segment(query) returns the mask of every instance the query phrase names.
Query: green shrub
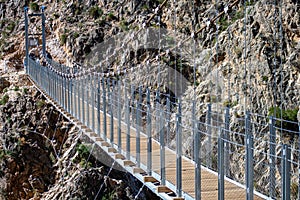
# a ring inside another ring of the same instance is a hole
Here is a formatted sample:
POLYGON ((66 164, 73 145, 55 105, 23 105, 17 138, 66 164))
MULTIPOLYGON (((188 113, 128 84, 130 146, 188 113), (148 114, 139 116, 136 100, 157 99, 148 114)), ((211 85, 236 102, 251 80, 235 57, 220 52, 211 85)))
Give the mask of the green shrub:
POLYGON ((282 128, 287 130, 298 131, 298 125, 292 122, 297 122, 297 114, 299 109, 295 108, 296 109, 290 109, 284 110, 278 107, 271 107, 269 110, 269 116, 272 116, 277 118, 278 119, 282 119, 287 121, 276 120, 276 123, 275 123, 277 127, 281 127, 282 125, 282 128))
POLYGON ((74 40, 75 39, 79 37, 79 33, 78 32, 74 32, 73 35, 74 40))
POLYGON ((269 81, 268 80, 268 77, 266 76, 262 76, 262 80, 265 82, 269 81))
POLYGON ((128 25, 129 24, 125 21, 121 21, 120 25, 122 30, 124 31, 128 31, 129 30, 128 25))
POLYGON ((116 18, 113 13, 110 12, 110 14, 109 12, 107 16, 108 20, 114 20, 116 18))
POLYGON ((8 23, 7 27, 6 27, 9 32, 12 32, 14 29, 16 25, 16 23, 12 21, 8 23))
POLYGON ((14 91, 19 91, 19 86, 15 86, 14 91))
POLYGON ((0 101, 0 105, 5 105, 8 101, 9 100, 9 96, 8 95, 4 95, 0 101))
POLYGON ((29 7, 31 10, 36 12, 39 11, 39 5, 36 3, 30 3, 29 7))
POLYGON ((46 104, 44 100, 39 100, 36 104, 37 108, 40 109, 41 108, 46 104))
POLYGON ((61 45, 62 45, 66 44, 67 36, 66 34, 62 34, 60 37, 60 41, 61 45))
POLYGON ((98 6, 94 6, 90 8, 89 13, 89 14, 92 18, 96 19, 102 16, 103 12, 98 6))
POLYGON ((229 107, 230 108, 235 106, 239 104, 238 103, 237 101, 227 101, 229 100, 223 102, 223 104, 224 107, 229 107))
POLYGON ((86 145, 82 144, 77 144, 76 149, 78 153, 80 161, 79 162, 80 166, 86 168, 92 167, 92 163, 87 160, 89 156, 90 152, 89 153, 89 149, 86 145))
POLYGON ((28 94, 28 88, 23 88, 23 92, 24 94, 28 94))

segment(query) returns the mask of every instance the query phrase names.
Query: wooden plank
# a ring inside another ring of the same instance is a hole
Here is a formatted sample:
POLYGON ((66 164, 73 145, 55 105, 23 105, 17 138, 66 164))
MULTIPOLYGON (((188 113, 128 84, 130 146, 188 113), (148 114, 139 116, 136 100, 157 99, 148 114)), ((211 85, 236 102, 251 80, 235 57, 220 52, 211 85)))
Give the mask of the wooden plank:
POLYGON ((174 192, 172 190, 165 186, 157 186, 157 188, 156 188, 158 193, 169 193, 174 192))
POLYGON ((116 153, 117 151, 115 148, 111 147, 109 147, 108 150, 109 153, 116 153))
POLYGON ((151 176, 144 176, 143 178, 144 182, 150 182, 154 183, 155 182, 160 182, 153 177, 151 176))
POLYGON ((125 158, 125 156, 121 154, 115 154, 115 159, 119 159, 124 160, 125 158))
POLYGON ((124 160, 123 162, 124 166, 135 166, 135 162, 134 164, 131 160, 124 160))
POLYGON ((142 169, 137 167, 136 167, 133 168, 133 173, 138 173, 141 174, 146 172, 142 169))

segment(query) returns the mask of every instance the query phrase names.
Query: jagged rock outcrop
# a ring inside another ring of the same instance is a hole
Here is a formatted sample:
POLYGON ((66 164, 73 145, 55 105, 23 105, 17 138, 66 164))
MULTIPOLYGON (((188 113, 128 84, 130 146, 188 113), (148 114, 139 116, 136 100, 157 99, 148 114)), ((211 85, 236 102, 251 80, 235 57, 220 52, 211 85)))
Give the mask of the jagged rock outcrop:
POLYGON ((146 189, 139 191, 142 186, 138 181, 129 174, 115 170, 105 166, 96 159, 89 151, 94 151, 88 148, 92 144, 84 144, 81 140, 82 133, 68 121, 32 87, 23 87, 17 89, 9 88, 3 96, 7 95, 9 97, 0 106, 0 182, 2 183, 0 189, 0 199, 7 199, 101 199, 105 198, 120 199, 135 199, 135 195, 140 194, 136 199, 159 199, 146 189))

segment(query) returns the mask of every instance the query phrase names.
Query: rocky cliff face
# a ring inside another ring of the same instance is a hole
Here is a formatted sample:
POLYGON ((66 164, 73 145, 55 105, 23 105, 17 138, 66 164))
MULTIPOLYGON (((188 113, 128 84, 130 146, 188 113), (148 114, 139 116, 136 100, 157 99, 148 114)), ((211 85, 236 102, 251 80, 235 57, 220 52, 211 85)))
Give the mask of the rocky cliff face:
POLYGON ((66 120, 55 108, 44 99, 42 95, 31 86, 18 86, 12 84, 10 87, 6 87, 0 97, 0 199, 101 199, 105 198, 110 199, 159 199, 146 189, 140 190, 142 184, 129 174, 111 169, 110 166, 106 166, 101 163, 90 153, 92 145, 85 142, 81 137, 80 131, 71 123, 66 120))

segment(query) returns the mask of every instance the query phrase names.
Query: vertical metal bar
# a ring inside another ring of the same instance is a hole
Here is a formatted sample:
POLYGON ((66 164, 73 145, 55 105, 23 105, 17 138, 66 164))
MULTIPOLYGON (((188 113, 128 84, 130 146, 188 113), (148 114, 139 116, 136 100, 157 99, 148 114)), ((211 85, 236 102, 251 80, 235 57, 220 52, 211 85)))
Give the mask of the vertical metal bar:
POLYGON ((77 92, 78 97, 77 95, 78 105, 78 120, 81 121, 81 105, 80 107, 81 99, 80 101, 81 97, 81 80, 82 82, 81 78, 82 77, 78 78, 78 84, 77 88, 78 94, 77 92))
POLYGON ((81 103, 82 109, 82 123, 86 125, 85 116, 86 112, 85 114, 85 104, 84 106, 85 102, 85 93, 84 89, 86 85, 85 82, 85 74, 82 78, 81 90, 82 98, 82 105, 81 103))
POLYGON ((152 174, 152 128, 151 111, 150 96, 150 92, 148 87, 146 91, 147 95, 147 125, 146 129, 147 133, 147 174, 151 176, 152 174))
POLYGON ((250 115, 248 111, 246 114, 245 122, 246 138, 246 199, 249 200, 253 200, 253 138, 251 128, 251 124, 250 115))
POLYGON ((228 176, 230 175, 230 167, 229 150, 229 142, 230 126, 230 108, 228 107, 226 107, 225 112, 225 125, 224 140, 224 147, 225 147, 224 151, 225 160, 224 158, 225 164, 224 162, 225 168, 225 175, 228 176))
POLYGON ((291 160, 291 155, 290 146, 287 144, 283 144, 282 155, 282 200, 290 200, 290 177, 291 165, 290 158, 291 160))
POLYGON ((67 99, 66 91, 67 93, 66 88, 66 77, 62 77, 62 93, 63 91, 62 95, 63 99, 63 104, 62 102, 63 106, 62 106, 66 111, 66 97, 67 99))
POLYGON ((193 107, 192 111, 193 117, 192 115, 193 121, 193 127, 194 145, 194 152, 195 170, 195 198, 196 200, 200 200, 201 198, 201 158, 200 154, 201 154, 200 150, 201 148, 200 133, 198 129, 198 124, 196 120, 196 113, 195 115, 196 107, 196 103, 194 99, 193 101, 193 107))
POLYGON ((121 153, 122 146, 121 133, 121 116, 122 118, 121 113, 121 90, 120 92, 121 88, 121 82, 119 79, 118 81, 117 85, 118 83, 117 89, 118 87, 118 109, 117 107, 118 111, 118 152, 121 153))
POLYGON ((182 125, 181 119, 182 115, 181 110, 181 99, 179 99, 178 110, 178 112, 176 118, 176 192, 178 197, 181 197, 182 195, 182 129, 181 125, 182 125))
POLYGON ((207 124, 206 122, 207 126, 208 142, 207 150, 207 154, 208 154, 206 159, 207 165, 207 167, 211 168, 212 167, 211 154, 212 147, 211 146, 212 129, 211 124, 211 104, 208 104, 207 117, 207 124))
POLYGON ((141 106, 142 94, 141 85, 138 90, 139 96, 138 95, 138 100, 136 104, 137 111, 136 114, 136 124, 137 122, 136 131, 136 154, 137 166, 140 167, 140 137, 141 121, 141 106))
POLYGON ((126 84, 125 82, 125 97, 126 105, 126 109, 125 113, 126 113, 125 119, 127 124, 126 141, 126 157, 129 161, 130 157, 130 116, 129 111, 130 113, 129 103, 129 99, 127 95, 127 91, 126 84))
POLYGON ((166 121, 166 135, 167 133, 166 142, 167 143, 166 146, 168 147, 171 141, 170 134, 171 127, 170 126, 171 111, 171 107, 170 96, 167 97, 167 102, 166 107, 167 105, 166 121))
POLYGON ((91 96, 92 106, 91 104, 92 110, 91 108, 92 114, 92 129, 95 133, 96 132, 95 125, 95 84, 94 84, 96 80, 96 77, 93 75, 91 75, 91 79, 90 83, 91 89, 91 96))
POLYGON ((276 180, 275 173, 276 175, 275 169, 276 171, 275 165, 276 151, 275 153, 276 143, 276 138, 275 125, 275 121, 274 117, 271 116, 269 121, 270 139, 270 152, 269 159, 270 167, 269 182, 270 180, 269 196, 272 198, 276 198, 275 188, 276 180))
POLYGON ((87 119, 87 125, 90 129, 91 128, 90 121, 90 92, 91 88, 89 83, 90 77, 89 73, 86 77, 85 85, 86 89, 86 105, 87 109, 86 107, 87 119))
POLYGON ((218 144, 218 200, 224 200, 224 144, 223 135, 223 131, 220 127, 219 129, 218 144))
POLYGON ((100 106, 101 96, 101 92, 100 94, 101 90, 100 77, 98 74, 98 78, 97 82, 98 80, 97 89, 97 133, 99 137, 101 134, 101 119, 100 106))
POLYGON ((28 72, 29 62, 29 48, 28 33, 28 7, 26 7, 28 6, 24 7, 25 27, 25 43, 26 53, 25 51, 26 55, 24 64, 25 70, 25 72, 28 73, 29 71, 28 72))
POLYGON ((46 55, 46 37, 45 33, 46 35, 45 30, 45 16, 44 14, 45 6, 42 6, 41 9, 42 13, 41 18, 42 16, 42 52, 45 57, 46 55))
POLYGON ((76 79, 75 78, 73 82, 74 86, 73 94, 74 96, 73 100, 74 102, 74 107, 75 115, 77 118, 78 120, 78 108, 77 110, 78 106, 78 80, 76 79))
POLYGON ((68 88, 68 94, 67 109, 70 114, 71 112, 71 94, 72 96, 71 89, 71 80, 69 77, 67 82, 68 88))
POLYGON ((107 106, 106 101, 106 93, 105 80, 103 76, 102 81, 102 86, 103 90, 102 88, 103 93, 102 91, 103 105, 103 129, 104 139, 106 142, 107 138, 107 125, 106 106, 107 106))
POLYGON ((160 145, 160 158, 161 176, 161 183, 162 185, 166 185, 166 177, 165 160, 165 138, 163 125, 164 125, 163 111, 161 107, 159 110, 159 120, 160 118, 159 125, 160 145))
POLYGON ((114 84, 110 82, 110 79, 108 79, 108 102, 109 106, 110 118, 110 140, 113 145, 114 141, 114 126, 113 111, 113 107, 112 103, 113 105, 112 98, 112 92, 110 88, 111 87, 109 86, 114 84))
POLYGON ((59 76, 59 96, 60 96, 59 100, 59 104, 63 107, 63 99, 64 101, 63 97, 64 99, 63 94, 63 87, 62 89, 63 85, 63 81, 62 76, 59 75, 58 78, 59 76))

